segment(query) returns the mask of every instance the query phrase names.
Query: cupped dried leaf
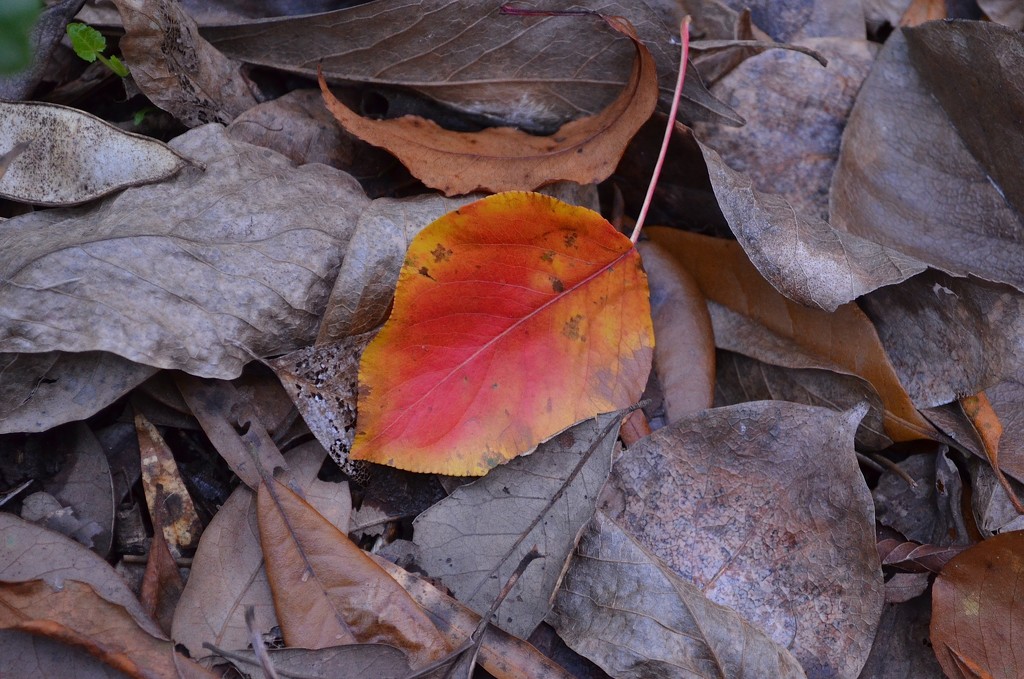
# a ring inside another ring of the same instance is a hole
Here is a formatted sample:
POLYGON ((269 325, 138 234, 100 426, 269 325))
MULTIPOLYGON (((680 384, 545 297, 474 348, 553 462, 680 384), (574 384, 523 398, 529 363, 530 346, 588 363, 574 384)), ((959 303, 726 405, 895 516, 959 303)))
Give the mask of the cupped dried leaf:
POLYGON ((391 318, 363 354, 360 370, 359 416, 351 457, 416 471, 479 476, 583 419, 631 405, 639 398, 649 373, 653 341, 646 277, 633 244, 597 214, 539 194, 507 193, 492 196, 450 213, 422 231, 410 247, 401 273, 391 318))
POLYGON ((230 140, 220 126, 211 125, 188 132, 172 143, 177 150, 207 165, 206 172, 191 166, 172 181, 130 189, 89 209, 43 211, 17 217, 0 224, 0 352, 86 351, 105 350, 142 363, 181 369, 201 376, 235 378, 253 354, 268 355, 296 348, 312 341, 347 239, 359 213, 369 203, 353 178, 318 163, 297 167, 270 150, 230 140))
POLYGON ((662 389, 668 422, 672 422, 689 413, 710 407, 714 401, 715 383, 715 351, 714 336, 705 298, 693 277, 657 243, 646 241, 637 244, 649 282, 655 342, 653 365, 662 389))
POLYGON ((100 352, 66 353, 61 352, 44 352, 28 354, 8 353, 0 354, 0 434, 15 432, 41 432, 71 421, 84 420, 112 403, 155 373, 155 368, 136 363, 110 353, 100 352))
POLYGON ((1020 677, 1024 671, 1019 651, 1024 645, 1024 589, 1020 586, 1024 578, 1024 532, 1017 531, 999 535, 973 546, 949 562, 936 579, 932 592, 931 638, 936 657, 948 677, 968 679, 977 676, 1005 679, 1020 677))
POLYGON ((1024 289, 1024 260, 1019 255, 1024 214, 1024 179, 1018 169, 1024 146, 1019 130, 1019 113, 1024 107, 1024 86, 1014 74, 1024 69, 1024 38, 1020 33, 992 23, 972 21, 930 22, 917 28, 898 30, 888 39, 861 90, 847 125, 831 191, 831 213, 834 226, 891 248, 955 275, 972 275, 1024 289))
POLYGON ((620 17, 601 16, 609 26, 632 41, 636 51, 636 58, 630 78, 620 96, 598 114, 567 123, 550 136, 535 136, 514 128, 491 128, 471 133, 446 130, 430 120, 412 115, 384 121, 362 118, 331 95, 321 74, 320 83, 327 106, 345 129, 367 142, 388 149, 420 180, 450 196, 482 190, 487 191, 531 190, 561 180, 587 184, 600 182, 612 174, 629 141, 653 112, 658 100, 657 76, 654 59, 629 23, 620 17))
MULTIPOLYGON (((354 82, 413 89, 452 109, 499 124, 521 127, 536 133, 549 133, 571 118, 595 114, 615 98, 628 80, 634 50, 624 41, 609 43, 609 32, 598 22, 581 21, 577 18, 507 16, 499 12, 505 0, 483 0, 469 4, 452 0, 379 0, 373 7, 356 7, 323 14, 227 26, 210 26, 201 31, 217 48, 235 59, 312 76, 320 64, 331 82, 354 82)), ((670 100, 679 64, 678 8, 653 7, 645 3, 585 0, 574 6, 628 19, 656 59, 663 102, 670 100)), ((681 106, 684 119, 719 119, 741 124, 742 120, 708 93, 694 71, 687 76, 681 106)))
POLYGON ((22 143, 28 144, 0 177, 0 197, 38 205, 57 206, 77 205, 128 187, 161 181, 175 174, 187 165, 187 160, 172 148, 152 138, 126 132, 92 115, 64 106, 34 102, 11 103, 0 102, 0 156, 22 143))
POLYGON ((582 422, 539 446, 533 454, 512 461, 473 483, 458 488, 448 497, 421 514, 414 522, 414 542, 420 546, 418 563, 429 576, 439 578, 459 600, 481 615, 487 612, 524 556, 535 548, 541 556, 529 565, 496 612, 496 625, 515 636, 526 639, 547 614, 554 591, 581 530, 594 514, 599 494, 610 472, 613 451, 624 412, 620 411, 582 422))
POLYGON ((213 122, 227 124, 236 116, 257 103, 254 85, 240 73, 240 64, 226 57, 199 35, 196 23, 178 3, 165 0, 113 0, 120 14, 125 33, 119 41, 119 47, 131 70, 132 79, 149 100, 191 127, 213 122))
POLYGON ((136 679, 158 676, 213 679, 216 675, 175 651, 173 643, 162 636, 154 636, 138 625, 136 620, 127 610, 105 599, 85 583, 69 580, 56 590, 40 579, 17 583, 0 583, 0 629, 14 628, 82 648, 105 663, 136 679))
POLYGON ((695 585, 679 576, 608 517, 599 511, 583 534, 555 600, 549 620, 569 646, 592 661, 614 677, 636 679, 654 676, 757 678, 764 677, 801 678, 806 675, 793 655, 732 609, 712 602, 695 585))
MULTIPOLYGON (((265 634, 277 625, 271 593, 263 566, 263 556, 260 549, 255 494, 241 485, 231 495, 204 531, 194 558, 189 578, 176 610, 172 627, 172 638, 188 647, 192 658, 202 658, 212 653, 202 645, 207 642, 225 650, 245 649, 250 642, 244 615, 245 608, 254 607, 256 628, 265 634)), ((326 455, 320 444, 313 442, 294 449, 287 454, 291 478, 323 515, 342 530, 347 530, 351 505, 347 484, 320 482, 316 477, 326 455)))
POLYGON ((766 281, 749 261, 738 243, 665 228, 651 227, 645 230, 651 238, 670 251, 696 279, 707 298, 724 306, 734 315, 726 318, 712 310, 717 346, 774 364, 795 368, 824 368, 862 377, 878 392, 885 410, 885 432, 896 441, 933 437, 934 429, 917 411, 901 384, 870 320, 853 304, 842 305, 832 314, 796 304, 780 294, 766 281))
POLYGON ((352 643, 386 643, 406 652, 412 667, 423 667, 448 653, 448 645, 423 611, 393 579, 340 531, 305 501, 281 483, 273 480, 273 486, 261 485, 257 497, 260 541, 276 610, 285 641, 290 646, 321 648, 352 643))
POLYGON ((884 586, 876 548, 872 501, 856 459, 852 438, 865 407, 843 413, 779 401, 766 401, 703 411, 659 430, 630 448, 615 464, 610 482, 608 515, 679 574, 694 583, 711 601, 733 608, 795 654, 809 677, 856 676, 868 654, 884 600, 884 586))

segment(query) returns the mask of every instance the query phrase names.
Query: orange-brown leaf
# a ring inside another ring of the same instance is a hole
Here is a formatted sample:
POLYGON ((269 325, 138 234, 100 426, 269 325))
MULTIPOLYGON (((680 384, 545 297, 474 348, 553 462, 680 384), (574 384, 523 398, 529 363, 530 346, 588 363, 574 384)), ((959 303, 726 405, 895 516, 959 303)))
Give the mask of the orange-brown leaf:
POLYGON ((429 186, 450 195, 463 194, 479 190, 491 191, 530 190, 562 179, 582 184, 597 183, 611 175, 630 140, 652 113, 659 97, 655 61, 625 18, 602 17, 614 30, 631 39, 636 50, 632 73, 625 89, 609 106, 596 115, 568 122, 551 136, 534 136, 513 128, 490 128, 479 132, 465 133, 446 130, 429 120, 409 115, 390 120, 373 120, 361 117, 331 95, 322 74, 319 81, 328 108, 346 130, 371 144, 385 148, 399 158, 412 174, 429 186))
POLYGON ((1024 660, 1020 652, 1024 643, 1024 532, 1007 532, 975 545, 949 561, 935 581, 932 594, 931 642, 940 664, 948 677, 990 676, 999 679, 1024 677, 1024 660))
POLYGON ((452 212, 426 227, 411 244, 399 279, 392 316, 362 355, 357 432, 350 457, 415 471, 474 476, 527 451, 575 422, 631 405, 640 397, 650 370, 653 339, 647 284, 637 249, 598 214, 539 194, 513 192, 491 196, 452 212))
POLYGON ((807 353, 866 380, 878 393, 883 403, 886 433, 896 441, 934 437, 934 429, 917 411, 899 380, 868 317, 853 303, 844 304, 831 313, 797 304, 776 291, 761 275, 746 256, 739 243, 661 227, 648 227, 647 232, 651 239, 663 246, 696 278, 701 289, 708 298, 758 323, 777 335, 794 343, 807 353))
POLYGON ((259 528, 266 569, 279 622, 287 645, 314 649, 353 643, 386 643, 405 651, 412 667, 421 667, 445 655, 448 650, 446 642, 426 615, 396 582, 343 534, 304 500, 279 482, 273 481, 273 488, 261 483, 257 498, 259 528))

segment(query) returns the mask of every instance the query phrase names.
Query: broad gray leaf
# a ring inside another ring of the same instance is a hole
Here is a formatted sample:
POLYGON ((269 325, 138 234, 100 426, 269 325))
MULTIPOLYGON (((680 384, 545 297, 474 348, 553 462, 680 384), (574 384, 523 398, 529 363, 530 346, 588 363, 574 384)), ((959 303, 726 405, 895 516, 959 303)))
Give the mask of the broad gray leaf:
POLYGON ((206 166, 205 171, 192 165, 171 182, 129 189, 88 209, 53 210, 23 215, 0 224, 0 248, 5 256, 0 265, 0 352, 107 351, 146 365, 179 369, 201 376, 232 379, 253 356, 281 353, 313 341, 331 285, 356 219, 368 202, 354 178, 319 163, 297 167, 270 150, 229 139, 221 126, 211 125, 191 131, 172 142, 174 149, 206 166))

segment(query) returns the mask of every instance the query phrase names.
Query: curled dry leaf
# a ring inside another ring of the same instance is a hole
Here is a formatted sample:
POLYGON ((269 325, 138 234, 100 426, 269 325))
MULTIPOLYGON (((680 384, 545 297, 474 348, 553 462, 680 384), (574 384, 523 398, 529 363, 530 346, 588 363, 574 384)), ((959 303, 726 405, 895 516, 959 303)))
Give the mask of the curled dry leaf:
POLYGON ((865 406, 845 413, 770 400, 702 411, 657 431, 628 450, 614 465, 608 493, 608 514, 643 545, 718 604, 732 607, 796 656, 809 677, 856 676, 868 655, 885 594, 876 547, 872 501, 856 459, 852 438, 865 406))
POLYGON ((386 643, 405 651, 413 668, 420 668, 442 657, 449 651, 448 644, 424 612, 393 579, 366 554, 304 500, 278 481, 271 481, 272 485, 262 484, 257 494, 258 519, 261 543, 275 607, 286 644, 310 648, 321 648, 352 643, 386 643))
POLYGON ((27 144, 0 176, 0 197, 38 205, 61 206, 80 204, 128 187, 161 181, 180 171, 188 163, 177 151, 154 139, 126 132, 92 115, 64 106, 34 102, 12 103, 0 102, 0 155, 9 152, 20 144, 27 144))
POLYGON ((708 299, 724 306, 729 314, 718 314, 712 309, 717 346, 774 364, 797 368, 824 368, 861 377, 877 391, 884 407, 886 433, 895 440, 910 440, 934 436, 934 429, 917 411, 900 382, 869 319, 855 304, 845 304, 832 313, 799 305, 782 296, 766 281, 749 261, 738 243, 665 228, 650 227, 646 230, 651 239, 665 247, 695 278, 708 299))
POLYGON ((1024 592, 1020 584, 1024 578, 1024 532, 1017 531, 999 535, 973 546, 949 562, 936 579, 932 592, 931 638, 936 657, 948 677, 961 678, 984 676, 994 679, 1009 679, 1020 677, 1024 671, 1019 651, 1024 645, 1024 592))
POLYGON ((607 516, 599 511, 583 534, 556 597, 549 620, 569 646, 592 661, 614 677, 634 679, 656 676, 755 678, 770 677, 793 679, 806 677, 795 657, 732 609, 712 602, 694 585, 676 574, 607 516))
POLYGON ((632 41, 636 51, 636 59, 627 85, 618 98, 598 114, 567 123, 550 136, 537 136, 512 128, 492 128, 470 133, 445 130, 432 121, 413 115, 384 121, 362 118, 331 95, 321 73, 320 84, 327 106, 345 129, 367 142, 389 149, 420 180, 450 196, 481 190, 495 192, 514 190, 530 190, 561 180, 587 184, 600 182, 612 174, 629 141, 653 112, 658 100, 657 76, 654 59, 629 23, 620 17, 602 16, 609 26, 632 41))
POLYGON ((200 36, 195 22, 179 4, 172 0, 113 0, 120 13, 125 33, 118 43, 136 84, 149 100, 191 127, 213 122, 227 124, 236 116, 257 103, 252 84, 239 72, 240 64, 227 58, 200 36))
POLYGON ((1024 38, 1020 33, 995 24, 974 21, 930 22, 914 29, 897 30, 887 41, 859 95, 847 125, 832 187, 831 204, 832 223, 839 228, 897 250, 960 277, 969 274, 1024 289, 1024 258, 1019 257, 1024 205, 1024 179, 1019 171, 1019 160, 1024 154, 1024 141, 1019 134, 1019 111, 1024 109, 1024 85, 1012 74, 1024 70, 1024 38))
POLYGON ((359 418, 351 457, 416 471, 464 475, 484 474, 494 466, 533 449, 540 442, 581 420, 631 405, 639 398, 649 373, 653 341, 646 278, 633 244, 596 213, 538 194, 510 192, 485 198, 443 217, 424 229, 410 246, 399 281, 392 317, 364 352, 360 368, 359 418))
POLYGON ((666 414, 670 423, 685 415, 711 406, 714 400, 715 382, 715 359, 714 336, 705 298, 693 277, 657 243, 646 241, 637 244, 649 282, 655 342, 653 364, 663 391, 666 414))
POLYGON ((554 591, 581 530, 593 516, 599 494, 610 472, 612 456, 624 410, 580 423, 539 446, 531 455, 515 459, 471 484, 459 487, 448 497, 421 514, 414 522, 414 542, 420 546, 418 563, 429 576, 439 578, 457 598, 479 614, 487 612, 522 559, 533 549, 538 549, 541 557, 530 564, 497 610, 495 625, 525 640, 548 613, 554 591))
POLYGON ((201 376, 235 378, 253 355, 280 353, 311 342, 354 221, 368 202, 354 178, 319 163, 297 167, 270 150, 230 140, 220 126, 212 125, 191 131, 172 142, 175 149, 207 165, 206 171, 190 166, 174 180, 155 185, 131 188, 87 210, 46 210, 13 218, 0 226, 0 245, 5 255, 0 265, 0 352, 86 351, 105 350, 142 363, 181 369, 201 376))
MULTIPOLYGON (((203 28, 203 33, 221 52, 244 61, 312 76, 320 65, 329 81, 411 89, 466 115, 543 134, 552 132, 569 119, 596 114, 616 97, 628 80, 634 50, 624 41, 609 42, 609 32, 598 22, 579 21, 578 17, 519 17, 500 14, 504 0, 482 0, 469 4, 453 0, 379 0, 371 7, 356 7, 318 15, 203 28)), ((574 6, 624 18, 632 24, 657 61, 662 102, 670 101, 679 63, 678 8, 668 7, 671 18, 647 3, 583 0, 574 6)), ((723 119, 742 125, 742 119, 710 95, 695 72, 689 72, 681 104, 684 119, 723 119)))

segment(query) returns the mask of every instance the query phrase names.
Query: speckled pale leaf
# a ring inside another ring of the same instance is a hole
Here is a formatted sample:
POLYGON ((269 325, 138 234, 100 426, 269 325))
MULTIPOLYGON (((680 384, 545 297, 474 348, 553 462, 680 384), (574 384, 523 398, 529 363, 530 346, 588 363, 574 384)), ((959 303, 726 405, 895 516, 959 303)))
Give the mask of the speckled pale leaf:
POLYGON ((10 103, 0 101, 0 156, 23 144, 23 149, 0 175, 0 197, 33 204, 52 206, 80 204, 124 188, 162 180, 178 172, 188 162, 166 145, 154 139, 126 132, 92 115, 64 106, 34 102, 10 103))
POLYGON ((538 194, 512 192, 491 196, 444 216, 423 230, 410 246, 400 277, 392 316, 364 353, 360 367, 359 416, 351 457, 421 472, 477 475, 536 446, 576 422, 633 404, 639 398, 650 370, 653 338, 646 278, 633 244, 596 213, 538 194))

